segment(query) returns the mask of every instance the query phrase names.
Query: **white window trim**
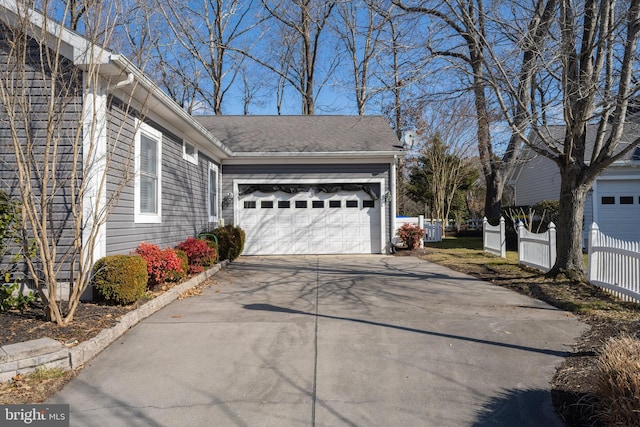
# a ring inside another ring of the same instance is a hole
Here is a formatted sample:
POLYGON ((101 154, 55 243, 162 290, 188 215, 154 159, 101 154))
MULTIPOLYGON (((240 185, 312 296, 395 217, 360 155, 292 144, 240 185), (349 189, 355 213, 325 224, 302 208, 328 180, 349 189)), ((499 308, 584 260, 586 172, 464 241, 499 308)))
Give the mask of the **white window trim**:
POLYGON ((135 137, 135 163, 134 204, 134 223, 162 223, 162 133, 156 129, 137 119, 135 124, 137 129, 135 137), (157 188, 158 206, 157 213, 152 214, 140 212, 140 143, 142 134, 143 134, 158 141, 157 148, 157 161, 158 181, 157 188))
POLYGON ((184 140, 182 145, 183 149, 183 159, 193 164, 197 165, 198 163, 198 154, 199 152, 197 147, 193 144, 184 140), (186 150, 186 146, 187 144, 193 147, 194 151, 193 155, 188 154, 186 150))
POLYGON ((208 223, 218 223, 218 216, 215 216, 210 212, 211 204, 210 198, 211 192, 209 187, 210 183, 210 178, 209 174, 213 171, 216 175, 216 197, 215 204, 217 208, 217 212, 220 213, 220 191, 221 187, 219 169, 217 165, 209 161, 209 167, 207 173, 207 205, 208 223))

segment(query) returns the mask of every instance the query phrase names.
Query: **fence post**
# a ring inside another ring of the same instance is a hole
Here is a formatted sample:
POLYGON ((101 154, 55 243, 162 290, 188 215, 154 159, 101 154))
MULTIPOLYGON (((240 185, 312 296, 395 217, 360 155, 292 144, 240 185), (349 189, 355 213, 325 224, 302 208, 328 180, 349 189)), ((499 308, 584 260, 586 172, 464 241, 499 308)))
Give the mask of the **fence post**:
POLYGON ((424 247, 424 242, 428 232, 425 228, 424 223, 424 215, 419 215, 418 218, 418 225, 420 229, 424 230, 425 234, 422 239, 420 239, 419 247, 422 248, 424 247))
POLYGON ((488 221, 486 217, 487 216, 483 217, 483 250, 486 250, 487 245, 486 242, 487 238, 486 236, 486 232, 488 221))
POLYGON ((501 257, 506 258, 506 240, 505 223, 505 219, 501 215, 500 220, 500 249, 501 257))
POLYGON ((598 277, 597 272, 600 267, 599 256, 599 252, 592 249, 599 244, 599 228, 595 222, 592 222, 590 229, 588 243, 588 278, 587 278, 589 282, 598 277))
POLYGON ((552 221, 549 224, 548 234, 549 256, 549 260, 548 269, 552 269, 555 264, 557 254, 556 237, 557 231, 556 226, 552 221))
POLYGON ((524 244, 521 237, 524 229, 524 224, 519 219, 516 224, 516 228, 518 243, 518 263, 520 264, 523 259, 524 255, 524 244))

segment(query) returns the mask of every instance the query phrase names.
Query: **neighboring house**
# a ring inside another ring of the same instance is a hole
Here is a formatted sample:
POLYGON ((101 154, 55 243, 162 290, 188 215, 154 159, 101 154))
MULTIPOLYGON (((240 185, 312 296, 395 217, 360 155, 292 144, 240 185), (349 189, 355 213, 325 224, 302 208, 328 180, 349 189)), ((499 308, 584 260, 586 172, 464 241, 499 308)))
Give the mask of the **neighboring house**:
MULTIPOLYGON (((384 117, 334 116, 191 116, 165 94, 140 70, 122 56, 91 44, 75 32, 51 25, 52 31, 61 31, 62 46, 59 50, 81 83, 87 80, 87 71, 93 63, 100 66, 99 80, 93 84, 78 85, 78 94, 73 105, 68 133, 82 132, 85 150, 89 141, 97 146, 97 155, 83 153, 87 174, 79 179, 93 180, 105 165, 105 153, 115 153, 109 161, 107 186, 94 185, 83 201, 87 219, 101 200, 105 200, 115 191, 120 191, 119 200, 99 234, 94 259, 113 254, 128 253, 144 241, 168 247, 223 223, 239 225, 247 232, 245 255, 292 254, 358 254, 387 253, 394 230, 396 157, 402 153, 398 140, 384 117), (116 190, 123 176, 132 177, 116 190)), ((9 133, 4 115, 0 123, 0 188, 17 195, 15 171, 10 165, 16 160, 7 144, 9 133)), ((8 0, 0 0, 0 19, 10 23, 15 4, 8 0)), ((73 235, 67 218, 55 224, 61 228, 61 243, 73 235)), ((68 217, 69 201, 60 195, 56 217, 68 217)), ((32 85, 47 77, 34 66, 27 70, 32 85)), ((7 30, 0 37, 0 57, 7 57, 7 30)), ((34 22, 41 22, 43 16, 34 11, 31 16, 34 22)))
MULTIPOLYGON (((586 248, 588 241, 588 230, 591 223, 596 222, 602 232, 615 238, 631 241, 640 241, 640 228, 637 223, 640 216, 640 147, 636 149, 623 159, 614 163, 597 178, 587 196, 584 213, 583 244, 586 248)), ((516 167, 508 184, 514 188, 515 206, 530 206, 544 200, 558 200, 560 192, 560 173, 557 164, 546 157, 536 154, 528 147, 524 150, 522 159, 516 167)), ((633 123, 625 127, 625 134, 621 142, 622 147, 640 137, 638 126, 633 123)), ((549 131, 556 141, 561 141, 564 136, 564 126, 550 126, 549 131)), ((595 127, 593 132, 587 132, 587 157, 591 155, 594 143, 595 127)))

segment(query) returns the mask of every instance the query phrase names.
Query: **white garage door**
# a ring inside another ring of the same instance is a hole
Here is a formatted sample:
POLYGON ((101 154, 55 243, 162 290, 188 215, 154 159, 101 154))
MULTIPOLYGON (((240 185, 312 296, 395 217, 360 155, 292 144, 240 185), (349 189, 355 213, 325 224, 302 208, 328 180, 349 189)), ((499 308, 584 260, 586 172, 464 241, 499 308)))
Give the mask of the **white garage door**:
POLYGON ((638 227, 640 216, 640 180, 602 180, 598 182, 598 216, 596 222, 603 233, 618 239, 634 241, 640 240, 640 228, 638 227))
POLYGON ((307 193, 289 194, 281 192, 269 194, 258 192, 240 196, 238 207, 238 224, 246 231, 245 255, 314 254, 368 254, 381 252, 381 233, 380 200, 372 200, 371 196, 362 191, 327 194, 323 193, 317 194, 307 193))

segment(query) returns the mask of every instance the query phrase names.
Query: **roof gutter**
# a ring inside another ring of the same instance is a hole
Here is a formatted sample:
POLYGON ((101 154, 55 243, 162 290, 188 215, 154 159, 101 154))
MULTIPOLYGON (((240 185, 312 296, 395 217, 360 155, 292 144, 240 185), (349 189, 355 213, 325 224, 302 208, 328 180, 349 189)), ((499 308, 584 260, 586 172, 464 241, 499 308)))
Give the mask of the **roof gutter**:
POLYGON ((400 153, 396 151, 344 151, 340 152, 234 152, 234 158, 249 158, 253 157, 270 158, 287 157, 285 158, 298 157, 376 157, 388 157, 392 158, 400 153))
POLYGON ((114 88, 120 88, 128 85, 129 80, 136 81, 156 99, 175 114, 186 122, 203 137, 212 142, 215 147, 224 154, 222 157, 228 156, 229 157, 233 156, 232 151, 196 120, 173 100, 139 69, 123 56, 118 54, 111 54, 110 61, 115 64, 121 69, 128 74, 127 79, 116 84, 114 88))

